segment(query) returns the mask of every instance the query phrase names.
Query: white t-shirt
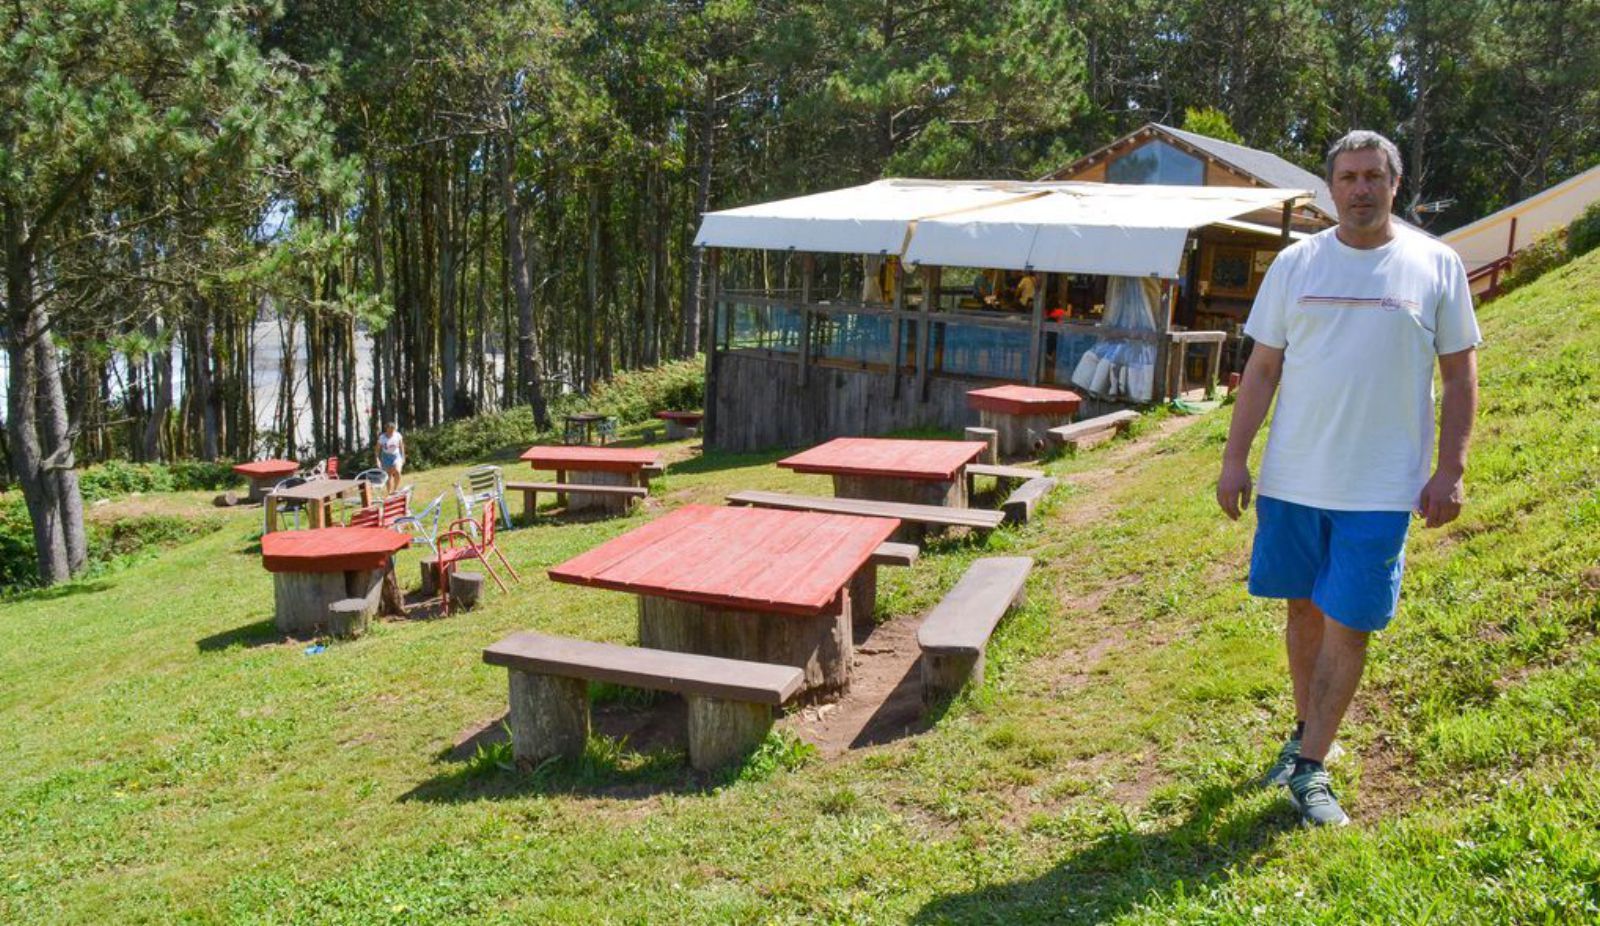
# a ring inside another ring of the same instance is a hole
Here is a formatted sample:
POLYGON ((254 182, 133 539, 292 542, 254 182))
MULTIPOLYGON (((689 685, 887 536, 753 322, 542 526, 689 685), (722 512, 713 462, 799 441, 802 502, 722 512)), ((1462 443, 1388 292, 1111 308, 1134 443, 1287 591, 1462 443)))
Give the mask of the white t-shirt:
POLYGON ((1259 343, 1284 350, 1284 365, 1258 485, 1260 495, 1333 510, 1413 511, 1430 473, 1434 435, 1433 371, 1436 357, 1474 347, 1481 341, 1463 263, 1451 248, 1423 233, 1397 224, 1394 238, 1382 247, 1363 250, 1344 245, 1330 229, 1290 246, 1278 255, 1264 278, 1244 331, 1259 343))
POLYGON ((386 432, 380 432, 378 439, 378 444, 380 452, 388 454, 399 454, 402 446, 402 434, 397 429, 392 436, 386 432))

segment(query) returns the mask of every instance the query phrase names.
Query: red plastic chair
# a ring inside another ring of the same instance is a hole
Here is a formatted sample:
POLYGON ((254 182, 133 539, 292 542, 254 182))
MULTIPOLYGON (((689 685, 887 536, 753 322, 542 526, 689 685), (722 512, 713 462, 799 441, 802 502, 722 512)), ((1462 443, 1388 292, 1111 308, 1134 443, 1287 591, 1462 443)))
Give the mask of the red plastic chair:
POLYGON ((412 487, 408 486, 395 493, 373 504, 357 510, 351 514, 348 525, 354 527, 390 527, 401 519, 410 516, 409 505, 412 487))
POLYGON ((491 499, 484 503, 481 523, 469 518, 461 518, 452 522, 447 530, 440 533, 436 541, 437 586, 440 591, 444 615, 449 614, 449 573, 462 561, 479 560, 503 593, 509 590, 496 572, 489 558, 492 553, 510 574, 515 582, 521 579, 495 542, 496 522, 496 503, 491 499))

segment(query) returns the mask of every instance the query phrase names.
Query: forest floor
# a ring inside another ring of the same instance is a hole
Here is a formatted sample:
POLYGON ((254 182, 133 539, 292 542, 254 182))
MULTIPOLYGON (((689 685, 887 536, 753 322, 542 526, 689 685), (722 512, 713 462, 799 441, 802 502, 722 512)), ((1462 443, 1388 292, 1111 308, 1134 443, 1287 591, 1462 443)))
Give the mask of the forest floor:
MULTIPOLYGON (((1482 409, 1462 519, 1441 530, 1413 530, 1400 615, 1376 641, 1333 776, 1355 825, 1338 831, 1301 831, 1281 794, 1251 788, 1291 723, 1278 607, 1243 593, 1252 517, 1233 524, 1217 513, 1212 493, 1229 410, 1187 419, 1153 415, 1124 440, 1041 465, 1064 482, 1030 525, 931 544, 914 568, 881 570, 878 614, 864 647, 860 703, 794 713, 744 767, 706 777, 687 769, 674 708, 610 688, 598 692, 597 731, 584 758, 517 773, 503 741, 506 673, 481 663, 482 647, 519 628, 629 644, 636 630, 630 596, 548 582, 543 570, 670 509, 750 487, 828 493, 826 480, 774 468, 781 454, 702 455, 688 441, 662 445, 673 463, 638 514, 604 521, 547 516, 500 537, 523 582, 445 620, 426 607, 318 652, 273 630, 271 582, 259 564, 259 509, 209 510, 209 492, 122 499, 97 507, 94 518, 207 511, 217 530, 81 583, 13 596, 0 604, 0 922, 410 923, 415 922, 1126 922, 1591 922, 1600 917, 1600 710, 1600 421, 1600 255, 1590 255, 1483 309, 1482 409), (916 622, 980 555, 1033 555, 1028 603, 1005 619, 990 647, 987 684, 928 712, 903 684, 916 622)), ((457 466, 414 474, 424 502, 460 476, 457 466)), ((418 552, 401 556, 402 584, 416 584, 418 552)))

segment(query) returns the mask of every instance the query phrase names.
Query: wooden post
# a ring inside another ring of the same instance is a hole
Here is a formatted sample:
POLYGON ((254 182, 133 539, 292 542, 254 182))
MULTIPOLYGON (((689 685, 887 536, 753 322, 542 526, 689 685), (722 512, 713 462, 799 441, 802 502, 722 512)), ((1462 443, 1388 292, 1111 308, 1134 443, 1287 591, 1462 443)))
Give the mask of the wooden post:
POLYGON ((589 733, 590 721, 587 683, 583 680, 536 674, 510 669, 508 726, 511 732, 514 758, 519 766, 529 769, 554 756, 578 757, 583 754, 589 733))
POLYGON ((859 617, 870 624, 874 618, 877 584, 877 566, 869 561, 859 568, 851 580, 848 589, 851 601, 852 622, 859 617))
POLYGON ((707 324, 708 331, 704 345, 706 356, 704 419, 705 446, 710 447, 715 430, 716 412, 716 322, 721 299, 718 250, 712 247, 708 252, 706 264, 710 296, 710 318, 707 324))
POLYGON ((274 532, 278 529, 277 520, 278 497, 274 494, 268 493, 264 499, 264 534, 274 532))
POLYGON ((920 658, 923 701, 931 703, 943 697, 957 693, 965 684, 982 685, 984 671, 984 653, 980 650, 974 653, 940 653, 924 652, 920 658))
POLYGON ((361 479, 358 485, 358 494, 361 507, 365 508, 372 504, 372 483, 365 479, 361 479))
POLYGON ((998 447, 998 432, 995 428, 987 427, 967 427, 964 431, 964 439, 970 441, 981 441, 987 444, 987 450, 982 453, 979 458, 982 463, 993 465, 999 462, 998 447))
POLYGON ((893 316, 895 320, 893 328, 895 341, 892 386, 892 398, 899 399, 901 392, 902 369, 905 361, 904 347, 905 275, 901 262, 896 258, 893 265, 894 271, 893 316))
POLYGON ((690 694, 686 696, 688 720, 688 740, 690 765, 703 773, 742 758, 764 740, 772 724, 772 709, 770 705, 726 700, 690 694))
POLYGON ((814 268, 814 255, 808 252, 801 255, 801 340, 799 356, 799 384, 802 388, 808 384, 814 326, 814 318, 811 306, 812 296, 812 280, 814 268))
POLYGON ((934 359, 932 344, 932 324, 930 316, 937 298, 937 291, 939 283, 939 268, 925 265, 922 269, 923 283, 923 294, 920 317, 920 326, 918 344, 919 361, 917 367, 916 392, 918 401, 926 402, 928 393, 928 378, 934 359))
MULTIPOLYGON (((1038 384, 1041 363, 1042 329, 1047 288, 1049 283, 1049 274, 1039 273, 1033 299, 1027 380, 1030 385, 1038 384)), ((1027 272, 1032 272, 1030 267, 1027 272)))
POLYGON ((1280 242, 1282 246, 1287 246, 1291 240, 1291 223, 1294 200, 1292 199, 1287 201, 1283 205, 1280 226, 1280 242))
POLYGON ((438 593, 437 580, 437 571, 438 567, 437 556, 431 555, 422 559, 419 564, 421 583, 419 589, 421 594, 426 597, 431 597, 438 593))

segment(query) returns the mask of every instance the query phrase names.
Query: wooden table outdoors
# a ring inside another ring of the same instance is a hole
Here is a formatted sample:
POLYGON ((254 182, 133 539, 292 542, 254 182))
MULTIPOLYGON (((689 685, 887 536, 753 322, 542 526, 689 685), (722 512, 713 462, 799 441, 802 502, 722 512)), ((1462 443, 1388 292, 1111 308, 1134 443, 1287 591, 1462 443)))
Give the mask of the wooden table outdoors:
MULTIPOLYGON (((662 466, 660 451, 632 448, 573 446, 535 446, 521 454, 520 459, 529 462, 533 469, 555 471, 557 483, 600 485, 647 486, 645 469, 662 466)), ((575 492, 568 495, 566 504, 569 511, 597 508, 615 512, 627 511, 634 500, 630 498, 575 492)))
POLYGON ((597 426, 600 433, 600 443, 604 445, 608 430, 605 424, 611 420, 610 415, 588 412, 565 415, 565 439, 568 444, 589 444, 592 430, 597 426), (582 436, 576 441, 572 440, 576 425, 577 432, 582 436))
POLYGON ((357 492, 363 507, 371 504, 372 484, 365 480, 315 479, 301 485, 269 493, 265 500, 265 532, 269 534, 277 530, 277 512, 279 504, 286 500, 305 500, 313 529, 331 526, 332 522, 330 511, 333 499, 357 492))
POLYGON ((1047 429, 1070 423, 1081 406, 1081 397, 1076 393, 1066 390, 1016 385, 1007 385, 968 391, 968 405, 979 412, 981 425, 996 430, 998 438, 998 452, 1002 457, 1013 458, 1028 456, 1044 449, 1047 429))
POLYGON ((988 447, 984 442, 966 441, 865 438, 837 438, 779 461, 777 466, 803 473, 831 475, 836 497, 913 503, 951 507, 966 507, 964 469, 988 447))
POLYGON ((850 583, 881 543, 898 527, 898 520, 752 508, 690 505, 666 515, 549 570, 552 580, 634 593, 639 596, 639 642, 646 647, 794 666, 803 670, 807 698, 841 694, 848 686, 852 654, 850 583))
POLYGON ((299 469, 299 464, 293 460, 267 459, 238 464, 232 467, 233 471, 245 477, 249 483, 248 502, 260 502, 268 492, 281 480, 295 474, 299 469))
POLYGON ((699 427, 704 417, 703 411, 678 411, 666 410, 656 412, 655 417, 664 421, 666 430, 666 438, 675 440, 690 437, 693 430, 699 427))
POLYGON ((273 533, 262 536, 262 565, 274 575, 275 623, 279 631, 289 634, 317 632, 325 627, 338 636, 359 636, 372 613, 404 613, 394 569, 392 556, 409 545, 410 536, 390 529, 361 527, 333 527, 273 533), (336 612, 332 606, 349 601, 350 607, 336 612))

